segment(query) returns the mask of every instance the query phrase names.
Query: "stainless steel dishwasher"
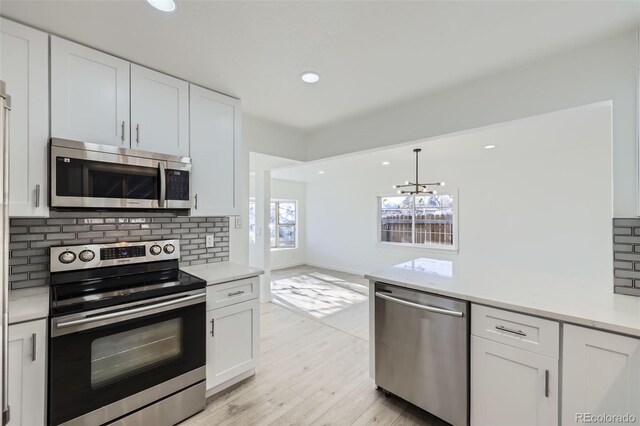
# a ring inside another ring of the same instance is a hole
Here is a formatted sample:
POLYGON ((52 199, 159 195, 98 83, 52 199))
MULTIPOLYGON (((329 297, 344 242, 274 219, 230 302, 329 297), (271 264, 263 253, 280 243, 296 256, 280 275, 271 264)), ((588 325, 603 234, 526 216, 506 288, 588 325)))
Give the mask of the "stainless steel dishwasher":
POLYGON ((469 425, 469 302, 434 295, 382 283, 375 283, 375 380, 377 386, 408 401, 455 426, 469 425))

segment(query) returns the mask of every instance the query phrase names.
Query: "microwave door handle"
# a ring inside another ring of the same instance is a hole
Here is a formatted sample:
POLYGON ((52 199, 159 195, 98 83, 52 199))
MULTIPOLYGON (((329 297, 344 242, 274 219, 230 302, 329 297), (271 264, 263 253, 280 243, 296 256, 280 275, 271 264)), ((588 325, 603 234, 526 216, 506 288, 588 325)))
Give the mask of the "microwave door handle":
POLYGON ((163 162, 159 162, 158 169, 159 169, 160 181, 159 207, 163 208, 165 207, 166 195, 166 179, 165 166, 163 162))

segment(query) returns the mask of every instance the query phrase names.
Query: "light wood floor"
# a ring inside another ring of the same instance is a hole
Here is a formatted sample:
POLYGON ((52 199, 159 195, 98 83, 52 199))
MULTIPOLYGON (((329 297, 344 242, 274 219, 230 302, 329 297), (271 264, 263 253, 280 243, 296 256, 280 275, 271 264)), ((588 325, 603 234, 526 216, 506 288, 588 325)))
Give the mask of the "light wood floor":
POLYGON ((261 357, 256 375, 209 399, 207 406, 204 411, 184 422, 186 426, 219 425, 434 425, 440 426, 444 423, 425 412, 395 397, 386 397, 376 389, 368 374, 368 342, 354 335, 331 326, 309 316, 303 315, 272 303, 261 304, 261 357))
POLYGON ((369 325, 368 314, 368 280, 358 275, 303 265, 296 267, 272 271, 272 295, 273 303, 284 307, 365 340, 368 340, 369 325))

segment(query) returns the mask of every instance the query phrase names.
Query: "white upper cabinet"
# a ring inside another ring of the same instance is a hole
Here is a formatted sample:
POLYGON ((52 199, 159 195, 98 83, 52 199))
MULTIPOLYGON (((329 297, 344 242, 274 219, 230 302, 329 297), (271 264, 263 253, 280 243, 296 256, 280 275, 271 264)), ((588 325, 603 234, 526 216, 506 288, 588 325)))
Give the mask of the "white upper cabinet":
POLYGON ((129 147, 129 72, 130 64, 126 61, 72 42, 51 36, 51 106, 51 136, 55 137, 109 145, 129 147))
MULTIPOLYGON (((572 325, 565 325, 563 340, 563 382, 562 425, 575 425, 589 423, 582 415, 634 416, 640 420, 640 339, 632 338, 572 325)), ((621 419, 605 422, 609 424, 626 423, 621 416, 621 419)))
POLYGON ((131 122, 132 148, 181 156, 189 156, 189 84, 182 80, 133 64, 131 64, 131 122))
POLYGON ((192 175, 194 203, 191 212, 192 216, 235 215, 239 214, 239 198, 237 194, 240 177, 239 163, 241 152, 240 123, 240 104, 238 100, 190 84, 190 154, 193 164, 192 175))
POLYGON ((48 70, 49 55, 48 50, 48 35, 44 33, 2 18, 0 28, 0 77, 6 84, 7 90, 11 97, 10 128, 10 195, 9 215, 14 216, 48 216, 47 197, 47 151, 49 135, 48 70))

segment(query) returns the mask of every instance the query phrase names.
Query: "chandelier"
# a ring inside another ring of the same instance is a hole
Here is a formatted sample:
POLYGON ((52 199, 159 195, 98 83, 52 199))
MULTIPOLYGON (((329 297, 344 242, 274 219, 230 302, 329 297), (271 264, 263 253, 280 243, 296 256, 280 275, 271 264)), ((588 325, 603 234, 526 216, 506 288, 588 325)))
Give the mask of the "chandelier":
POLYGON ((433 190, 429 190, 429 186, 444 186, 446 182, 425 183, 423 184, 419 183, 419 154, 422 150, 418 148, 413 150, 416 156, 415 182, 406 181, 404 185, 393 185, 393 188, 396 189, 398 194, 410 194, 414 195, 419 194, 437 194, 437 191, 433 190), (407 190, 402 188, 411 188, 407 190))

